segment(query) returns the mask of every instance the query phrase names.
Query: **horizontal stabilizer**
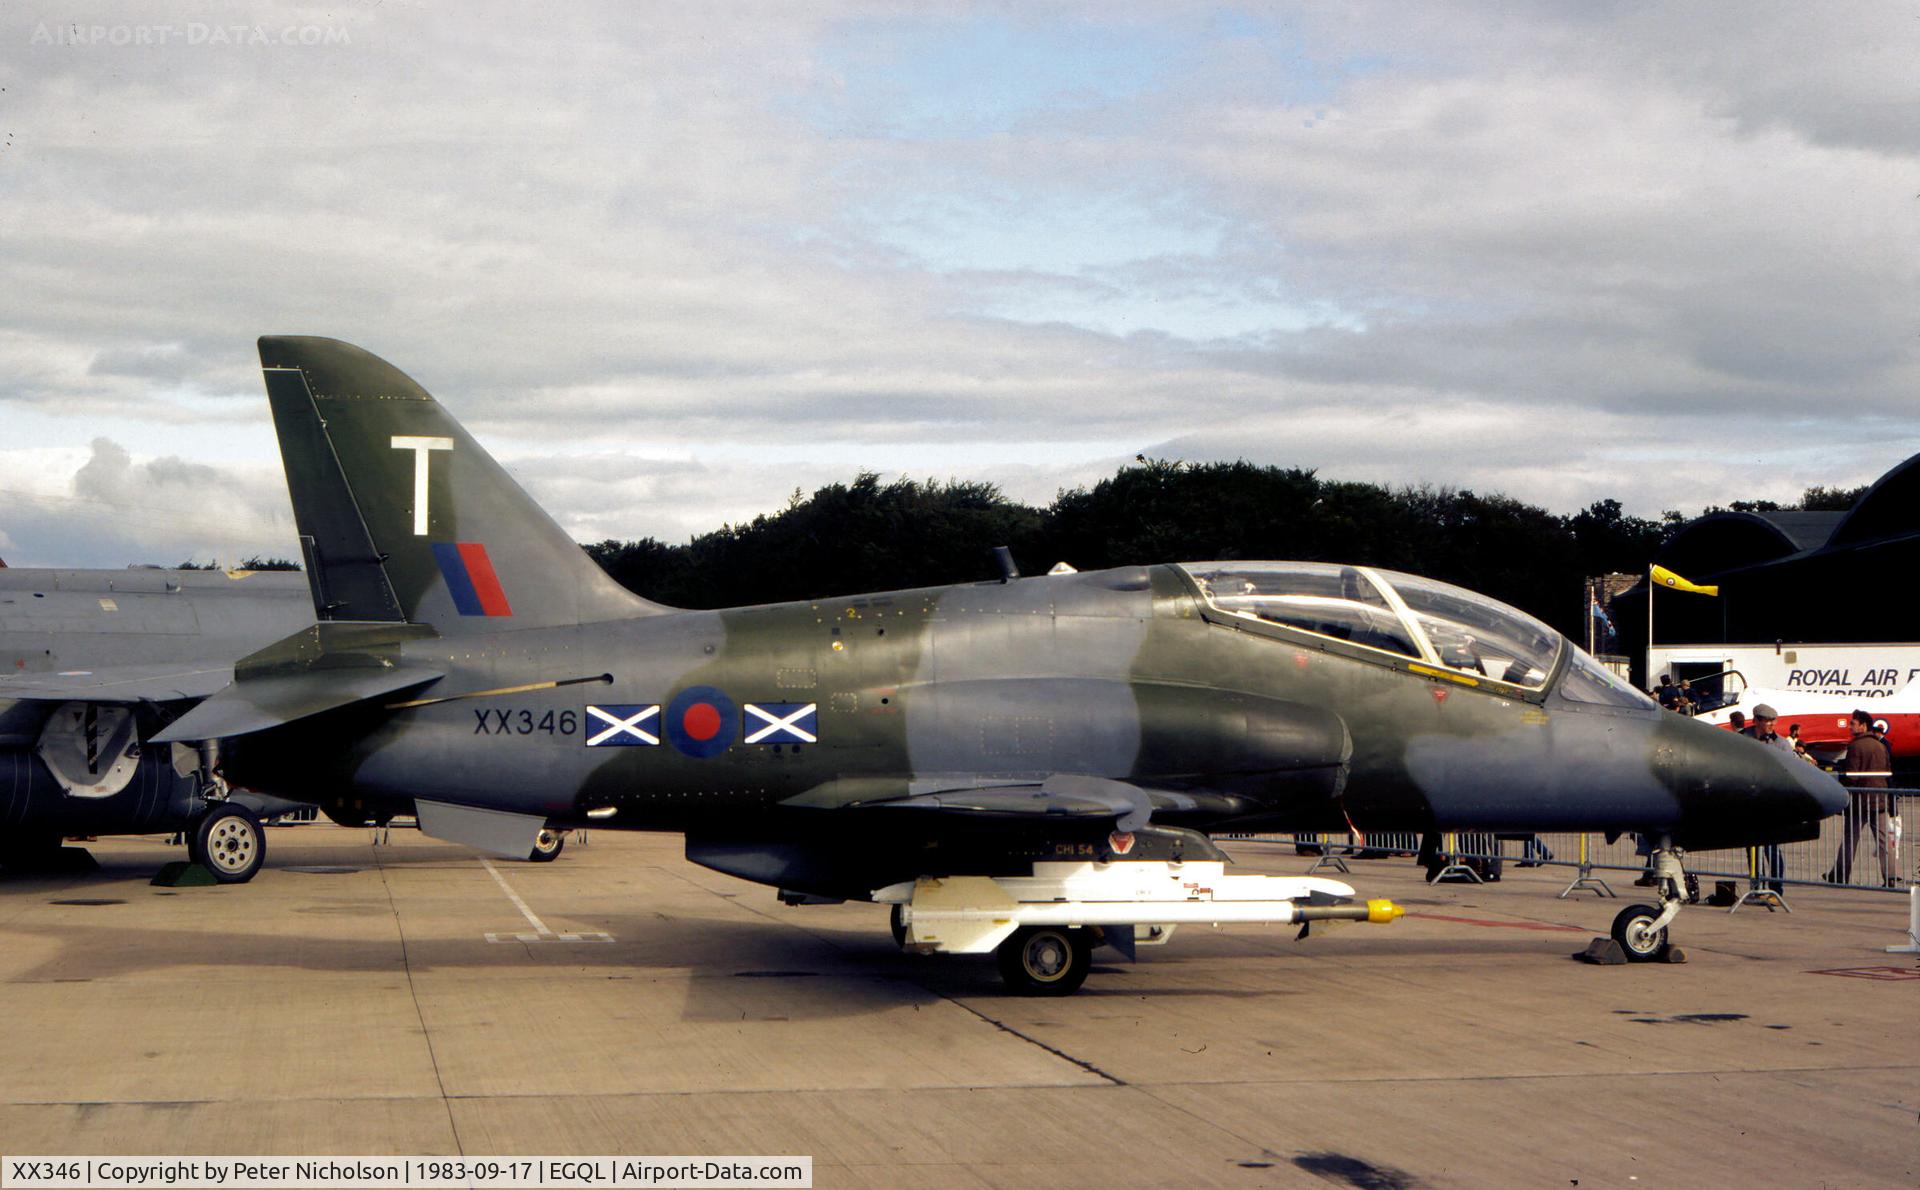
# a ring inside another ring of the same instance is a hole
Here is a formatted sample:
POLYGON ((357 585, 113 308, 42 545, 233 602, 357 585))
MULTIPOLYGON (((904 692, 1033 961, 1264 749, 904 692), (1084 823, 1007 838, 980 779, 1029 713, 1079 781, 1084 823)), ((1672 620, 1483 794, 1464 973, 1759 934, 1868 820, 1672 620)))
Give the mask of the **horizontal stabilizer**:
POLYGON ((255 676, 237 682, 199 704, 152 738, 153 743, 183 742, 233 737, 280 726, 316 714, 431 682, 443 676, 440 670, 409 666, 371 666, 322 669, 255 676))
POLYGON ((416 799, 415 806, 420 829, 425 834, 506 858, 526 859, 535 846, 536 837, 546 824, 543 817, 433 801, 416 799))
POLYGON ((12 699, 22 700, 112 702, 162 702, 204 698, 230 686, 234 675, 231 664, 191 667, 175 664, 117 666, 97 670, 44 674, 0 674, 0 701, 12 699))

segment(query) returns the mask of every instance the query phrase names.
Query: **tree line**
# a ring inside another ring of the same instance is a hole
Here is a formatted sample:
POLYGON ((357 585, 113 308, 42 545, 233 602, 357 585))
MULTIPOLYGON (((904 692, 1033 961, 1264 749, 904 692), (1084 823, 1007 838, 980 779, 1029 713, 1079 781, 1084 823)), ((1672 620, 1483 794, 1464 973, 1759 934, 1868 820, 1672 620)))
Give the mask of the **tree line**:
MULTIPOLYGON (((1336 561, 1413 572, 1466 586, 1532 613, 1575 639, 1584 639, 1584 579, 1611 572, 1643 573, 1660 546, 1688 517, 1673 510, 1654 520, 1627 515, 1617 500, 1601 500, 1572 515, 1560 515, 1503 495, 1428 486, 1397 487, 1322 479, 1311 469, 1148 460, 1089 487, 1066 490, 1040 509, 1006 498, 992 483, 902 479, 885 482, 871 472, 791 498, 786 508, 673 545, 653 539, 598 542, 584 547, 617 581, 646 598, 677 607, 717 608, 994 578, 988 550, 1005 544, 1024 573, 1040 573, 1059 561, 1084 570, 1139 563, 1241 559, 1336 561)), ((1860 491, 1813 488, 1795 506, 1736 501, 1734 510, 1849 507, 1860 491)))
MULTIPOLYGON (((1611 572, 1643 573, 1661 545, 1689 517, 1673 510, 1654 520, 1625 514, 1618 500, 1598 500, 1576 514, 1560 515, 1507 496, 1425 485, 1400 487, 1322 479, 1312 469, 1145 459, 1088 488, 1065 489, 1043 508, 1012 500, 988 482, 902 478, 884 482, 872 471, 792 497, 785 508, 672 545, 653 538, 603 541, 582 546, 611 576, 638 595, 670 606, 706 609, 936 585, 996 577, 988 551, 1006 545, 1024 573, 1037 574, 1062 561, 1082 570, 1155 562, 1275 559, 1343 562, 1411 572, 1463 585, 1527 611, 1577 640, 1585 638, 1584 579, 1611 572)), ((1813 487, 1797 503, 1734 501, 1724 511, 1845 510, 1866 490, 1813 487)), ((249 557, 239 569, 298 570, 289 559, 249 557)), ((189 560, 182 569, 216 568, 189 560)))

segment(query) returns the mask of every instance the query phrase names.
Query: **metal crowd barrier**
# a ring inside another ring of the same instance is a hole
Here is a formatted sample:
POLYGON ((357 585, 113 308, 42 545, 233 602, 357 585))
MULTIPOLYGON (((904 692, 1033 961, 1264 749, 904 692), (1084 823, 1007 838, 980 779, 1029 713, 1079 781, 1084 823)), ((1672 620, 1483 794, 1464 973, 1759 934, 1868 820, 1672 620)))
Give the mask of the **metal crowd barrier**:
MULTIPOLYGON (((1897 788, 1884 790, 1852 790, 1847 812, 1824 821, 1819 838, 1790 844, 1685 853, 1685 870, 1705 888, 1709 881, 1735 881, 1736 893, 1731 909, 1758 903, 1791 911, 1785 895, 1788 886, 1832 887, 1904 893, 1920 881, 1920 789, 1897 788)), ((1505 865, 1568 867, 1577 872, 1561 897, 1585 890, 1600 896, 1616 895, 1612 883, 1595 872, 1646 872, 1646 845, 1629 833, 1609 842, 1603 835, 1553 832, 1522 836, 1460 831, 1444 833, 1438 840, 1432 869, 1436 880, 1498 880, 1505 865)), ((1418 855, 1423 840, 1417 833, 1367 834, 1362 840, 1346 834, 1259 834, 1234 836, 1294 846, 1303 855, 1317 856, 1309 871, 1350 871, 1347 860, 1418 855)))

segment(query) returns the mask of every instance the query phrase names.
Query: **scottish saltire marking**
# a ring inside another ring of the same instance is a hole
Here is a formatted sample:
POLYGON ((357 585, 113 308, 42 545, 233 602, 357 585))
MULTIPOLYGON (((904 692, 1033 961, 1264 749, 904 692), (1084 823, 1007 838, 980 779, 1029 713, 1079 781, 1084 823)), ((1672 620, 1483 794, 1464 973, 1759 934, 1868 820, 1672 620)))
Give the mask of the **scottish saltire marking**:
POLYGON ((722 692, 710 686, 695 686, 682 691, 671 700, 664 715, 664 733, 669 742, 682 753, 695 758, 709 758, 724 752, 734 741, 734 726, 738 721, 735 703, 722 692))
POLYGON ((434 542, 430 545, 456 607, 462 616, 512 616, 511 609, 484 545, 479 543, 434 542))
POLYGON ((748 702, 744 705, 743 742, 747 744, 817 743, 817 704, 779 703, 754 704, 748 702))
POLYGON ((615 704, 604 706, 586 706, 588 735, 585 741, 586 747, 621 746, 658 746, 661 740, 656 733, 659 726, 658 716, 661 709, 658 704, 615 704))

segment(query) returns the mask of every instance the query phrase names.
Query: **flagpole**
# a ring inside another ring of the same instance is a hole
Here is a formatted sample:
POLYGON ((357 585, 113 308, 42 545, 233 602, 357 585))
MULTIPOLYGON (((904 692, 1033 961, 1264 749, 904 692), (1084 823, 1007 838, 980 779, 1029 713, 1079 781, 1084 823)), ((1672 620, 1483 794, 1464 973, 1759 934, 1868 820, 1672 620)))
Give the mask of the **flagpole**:
POLYGON ((1595 597, 1594 592, 1593 581, 1590 576, 1585 583, 1586 590, 1587 614, 1585 618, 1586 623, 1587 651, 1591 654, 1595 653, 1596 633, 1594 622, 1595 597))

